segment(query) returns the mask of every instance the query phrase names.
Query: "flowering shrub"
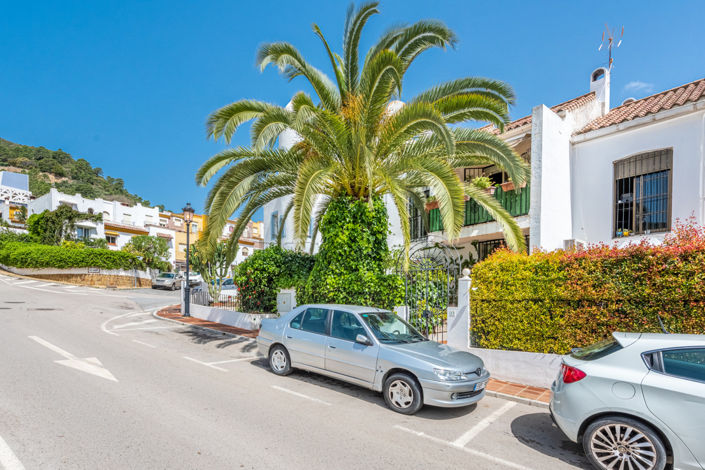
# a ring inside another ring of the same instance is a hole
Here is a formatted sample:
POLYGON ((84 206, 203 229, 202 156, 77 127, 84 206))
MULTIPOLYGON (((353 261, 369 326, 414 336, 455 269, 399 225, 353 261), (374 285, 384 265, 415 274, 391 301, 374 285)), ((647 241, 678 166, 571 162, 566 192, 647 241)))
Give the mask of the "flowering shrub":
POLYGON ((283 249, 278 246, 272 246, 262 250, 258 250, 237 266, 234 275, 234 282, 238 287, 241 308, 247 312, 276 312, 276 300, 279 289, 284 288, 295 288, 304 284, 313 266, 314 257, 306 254, 283 249))
POLYGON ((600 244, 575 252, 540 252, 529 255, 500 250, 474 267, 471 296, 472 332, 475 344, 482 347, 540 352, 567 353, 571 348, 587 345, 605 337, 614 331, 661 332, 659 317, 668 330, 675 333, 705 333, 705 229, 692 223, 677 222, 675 230, 659 245, 652 245, 645 241, 621 248, 600 244))

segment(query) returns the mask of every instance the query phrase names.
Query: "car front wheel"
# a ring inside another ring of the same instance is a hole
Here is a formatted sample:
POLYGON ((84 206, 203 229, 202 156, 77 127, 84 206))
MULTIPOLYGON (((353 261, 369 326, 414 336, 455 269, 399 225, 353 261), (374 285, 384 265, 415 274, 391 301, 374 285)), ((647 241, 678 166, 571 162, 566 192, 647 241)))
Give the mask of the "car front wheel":
POLYGON ((269 364, 270 368, 275 374, 283 376, 288 375, 292 372, 290 357, 285 347, 281 345, 276 345, 269 351, 269 364))
POLYGON ((403 373, 396 373, 389 376, 385 381, 383 389, 383 393, 385 401, 389 408, 396 412, 409 415, 416 413, 423 405, 421 388, 411 376, 403 373))
POLYGON ((667 454, 664 444, 658 435, 648 426, 639 421, 624 417, 606 417, 591 423, 587 428, 583 436, 583 447, 586 455, 593 466, 598 469, 629 468, 649 470, 663 470, 667 460, 667 454))

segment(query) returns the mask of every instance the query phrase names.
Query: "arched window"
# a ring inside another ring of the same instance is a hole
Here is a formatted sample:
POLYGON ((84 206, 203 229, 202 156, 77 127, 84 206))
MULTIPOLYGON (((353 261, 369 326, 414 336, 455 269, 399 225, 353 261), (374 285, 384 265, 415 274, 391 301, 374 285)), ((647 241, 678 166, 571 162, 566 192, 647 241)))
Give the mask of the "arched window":
POLYGON ((673 150, 669 148, 657 150, 628 157, 614 162, 614 191, 615 195, 614 218, 614 237, 620 237, 669 231, 671 227, 672 177, 673 150))
POLYGON ((242 250, 242 255, 243 257, 247 257, 249 255, 249 251, 247 247, 243 247, 242 250))

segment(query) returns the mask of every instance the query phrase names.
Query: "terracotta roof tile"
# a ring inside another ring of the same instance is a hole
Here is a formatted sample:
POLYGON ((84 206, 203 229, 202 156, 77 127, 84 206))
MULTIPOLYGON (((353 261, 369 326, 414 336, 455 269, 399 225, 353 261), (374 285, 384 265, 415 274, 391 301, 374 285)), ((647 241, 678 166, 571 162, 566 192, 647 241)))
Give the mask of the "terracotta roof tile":
POLYGON ((634 101, 629 102, 614 108, 605 115, 594 120, 576 134, 580 134, 607 127, 638 118, 653 114, 705 98, 705 78, 634 101))
MULTIPOLYGON (((591 101, 595 100, 595 92, 590 92, 585 94, 551 107, 551 110, 557 113, 571 111, 579 108, 591 101)), ((510 122, 505 125, 504 133, 531 124, 532 120, 531 115, 526 116, 510 122)), ((481 129, 496 134, 500 134, 499 130, 493 125, 488 125, 481 128, 481 129)))

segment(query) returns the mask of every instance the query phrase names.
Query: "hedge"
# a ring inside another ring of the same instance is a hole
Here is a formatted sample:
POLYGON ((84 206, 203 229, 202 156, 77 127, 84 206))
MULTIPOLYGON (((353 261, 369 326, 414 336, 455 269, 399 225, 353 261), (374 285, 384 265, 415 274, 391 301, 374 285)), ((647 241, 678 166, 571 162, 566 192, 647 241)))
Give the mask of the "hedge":
POLYGON ((94 248, 68 248, 57 246, 18 242, 8 242, 0 245, 0 264, 21 268, 60 268, 95 267, 106 269, 133 269, 140 261, 133 255, 125 252, 94 248))
POLYGON ((678 223, 673 233, 666 236, 663 244, 654 246, 644 242, 621 248, 615 246, 597 245, 578 252, 540 252, 530 255, 513 253, 507 250, 500 250, 473 268, 471 298, 471 334, 475 345, 480 347, 548 353, 566 353, 572 348, 588 345, 608 336, 614 331, 661 332, 660 320, 670 332, 702 334, 705 330, 705 229, 694 225, 678 223))
POLYGON ((276 312, 276 306, 277 294, 281 288, 296 288, 305 283, 313 266, 314 257, 303 253, 283 249, 275 245, 262 250, 257 250, 244 261, 237 266, 234 275, 234 282, 238 286, 241 308, 247 312, 276 312))

